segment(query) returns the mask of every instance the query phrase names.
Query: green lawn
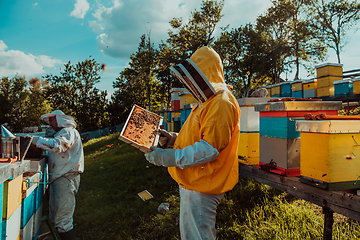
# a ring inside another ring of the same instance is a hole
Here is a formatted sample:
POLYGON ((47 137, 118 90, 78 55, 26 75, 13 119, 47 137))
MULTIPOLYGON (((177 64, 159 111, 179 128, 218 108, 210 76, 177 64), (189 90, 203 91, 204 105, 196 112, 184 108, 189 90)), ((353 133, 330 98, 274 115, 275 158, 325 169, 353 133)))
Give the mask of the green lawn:
MULTIPOLYGON (((119 132, 105 137, 91 140, 84 144, 85 158, 85 171, 81 176, 81 181, 74 218, 75 230, 78 239, 142 239, 161 240, 180 239, 178 226, 179 202, 178 186, 169 175, 166 168, 153 166, 146 161, 142 152, 118 140, 119 132), (147 190, 155 197, 144 202, 137 194, 143 190, 147 190), (158 213, 157 209, 160 203, 170 203, 170 210, 164 213, 158 213)), ((322 239, 323 229, 323 217, 318 207, 300 199, 293 198, 270 187, 245 178, 240 178, 239 182, 233 190, 226 194, 218 209, 217 222, 217 233, 219 239, 322 239)), ((342 216, 335 214, 335 220, 333 228, 333 239, 355 239, 360 238, 359 224, 342 216)))

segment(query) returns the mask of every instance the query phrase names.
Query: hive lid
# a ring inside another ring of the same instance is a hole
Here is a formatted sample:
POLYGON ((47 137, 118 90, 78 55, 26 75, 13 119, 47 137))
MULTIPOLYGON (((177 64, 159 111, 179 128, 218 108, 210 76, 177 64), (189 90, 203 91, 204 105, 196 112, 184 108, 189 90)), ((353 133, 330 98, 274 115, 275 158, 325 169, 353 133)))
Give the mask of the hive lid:
POLYGON ((254 105, 256 103, 265 103, 269 101, 270 99, 274 99, 276 98, 262 97, 247 97, 245 98, 241 98, 237 99, 238 103, 238 104, 240 107, 243 106, 254 105))
POLYGON ((315 66, 316 69, 324 67, 331 66, 342 67, 343 65, 344 64, 330 63, 325 63, 321 64, 315 66))
POLYGON ((16 137, 6 128, 2 125, 1 126, 1 137, 4 138, 11 138, 15 139, 16 137))
POLYGON ((349 79, 344 79, 342 80, 334 81, 333 83, 334 85, 338 84, 347 83, 352 83, 353 81, 349 79))
POLYGON ((342 102, 340 101, 284 101, 282 102, 278 102, 256 103, 255 106, 255 111, 308 111, 329 110, 341 110, 342 108, 342 102))
POLYGON ((296 121, 296 131, 306 132, 321 133, 360 133, 360 121, 358 120, 300 120, 296 121))
POLYGON ((304 80, 303 84, 307 84, 317 82, 317 79, 307 79, 309 80, 304 80))

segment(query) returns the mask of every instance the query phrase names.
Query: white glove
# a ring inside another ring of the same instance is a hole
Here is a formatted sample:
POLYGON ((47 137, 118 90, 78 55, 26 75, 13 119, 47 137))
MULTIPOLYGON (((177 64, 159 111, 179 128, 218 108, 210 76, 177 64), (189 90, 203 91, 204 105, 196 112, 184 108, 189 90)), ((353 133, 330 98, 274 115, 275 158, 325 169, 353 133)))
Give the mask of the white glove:
POLYGON ((149 152, 145 154, 145 156, 146 160, 153 164, 157 166, 171 167, 175 167, 176 166, 175 157, 175 152, 180 150, 174 149, 164 149, 153 147, 151 147, 152 152, 149 152))
POLYGON ((38 136, 32 136, 32 140, 31 144, 37 145, 36 144, 40 137, 38 136))
POLYGON ((173 147, 175 141, 178 135, 178 133, 173 132, 169 132, 165 130, 161 129, 159 130, 160 134, 159 141, 159 145, 164 148, 171 147, 173 147))

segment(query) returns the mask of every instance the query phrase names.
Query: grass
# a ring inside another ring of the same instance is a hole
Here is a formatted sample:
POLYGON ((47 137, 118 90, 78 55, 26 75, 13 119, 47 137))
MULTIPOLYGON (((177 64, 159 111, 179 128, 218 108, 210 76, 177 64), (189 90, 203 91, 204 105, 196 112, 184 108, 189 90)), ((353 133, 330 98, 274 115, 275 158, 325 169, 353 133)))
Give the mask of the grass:
MULTIPOLYGON (((85 171, 81 176, 81 181, 74 218, 75 231, 78 239, 152 239, 161 240, 180 239, 178 223, 179 205, 179 199, 178 186, 169 175, 166 168, 151 165, 146 160, 143 153, 119 140, 117 133, 105 137, 91 140, 84 144, 85 158, 85 171), (155 198, 144 201, 136 194, 147 189, 155 198), (158 213, 157 209, 160 203, 170 203, 170 210, 164 213, 158 213)), ((270 187, 245 178, 240 177, 240 181, 231 192, 226 193, 218 209, 216 228, 218 239, 323 239, 323 217, 320 208, 303 200, 291 197, 270 187)), ((359 223, 335 213, 333 229, 333 239, 360 239, 359 223)))

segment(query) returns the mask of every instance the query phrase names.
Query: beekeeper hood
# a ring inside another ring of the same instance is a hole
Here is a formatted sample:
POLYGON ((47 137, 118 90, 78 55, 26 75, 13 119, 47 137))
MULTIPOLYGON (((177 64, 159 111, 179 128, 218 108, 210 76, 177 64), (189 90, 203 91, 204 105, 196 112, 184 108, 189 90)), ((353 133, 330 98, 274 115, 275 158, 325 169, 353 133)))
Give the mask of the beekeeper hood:
POLYGON ((42 115, 41 118, 45 123, 50 124, 49 122, 49 118, 55 116, 56 118, 57 123, 58 127, 64 128, 67 127, 71 127, 76 128, 76 124, 73 118, 73 117, 66 115, 60 110, 54 110, 53 112, 46 114, 42 115))
POLYGON ((176 77, 193 96, 196 100, 200 102, 204 102, 217 92, 226 89, 226 85, 224 79, 222 62, 220 56, 211 48, 206 46, 199 49, 189 58, 185 61, 178 65, 170 68, 170 70, 173 76, 176 77))

